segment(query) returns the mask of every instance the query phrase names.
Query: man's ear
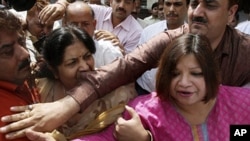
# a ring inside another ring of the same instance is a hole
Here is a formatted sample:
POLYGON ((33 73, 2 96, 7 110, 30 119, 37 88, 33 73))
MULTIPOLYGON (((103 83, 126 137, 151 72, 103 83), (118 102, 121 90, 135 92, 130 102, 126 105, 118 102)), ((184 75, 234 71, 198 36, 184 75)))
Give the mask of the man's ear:
POLYGON ((93 24, 96 30, 96 26, 97 22, 95 18, 93 21, 93 24))
POLYGON ((236 3, 235 5, 231 6, 228 12, 228 23, 232 22, 236 13, 238 9, 238 5, 236 3))

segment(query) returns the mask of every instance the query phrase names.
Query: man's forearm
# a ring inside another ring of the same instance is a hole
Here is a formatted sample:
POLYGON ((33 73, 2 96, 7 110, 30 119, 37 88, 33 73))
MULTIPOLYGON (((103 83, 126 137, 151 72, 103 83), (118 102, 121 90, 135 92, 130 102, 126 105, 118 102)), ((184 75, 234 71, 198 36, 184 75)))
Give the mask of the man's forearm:
POLYGON ((107 65, 100 68, 95 71, 82 73, 80 77, 81 77, 82 83, 79 87, 75 88, 72 92, 72 96, 76 98, 79 103, 81 103, 81 109, 84 110, 91 103, 98 98, 103 96, 108 93, 122 85, 135 81, 138 77, 142 75, 145 71, 157 66, 159 60, 164 50, 171 41, 173 37, 178 36, 183 34, 183 30, 178 29, 177 32, 171 32, 171 36, 169 33, 161 33, 150 40, 146 43, 141 45, 132 52, 123 57, 118 59, 112 63, 107 65))

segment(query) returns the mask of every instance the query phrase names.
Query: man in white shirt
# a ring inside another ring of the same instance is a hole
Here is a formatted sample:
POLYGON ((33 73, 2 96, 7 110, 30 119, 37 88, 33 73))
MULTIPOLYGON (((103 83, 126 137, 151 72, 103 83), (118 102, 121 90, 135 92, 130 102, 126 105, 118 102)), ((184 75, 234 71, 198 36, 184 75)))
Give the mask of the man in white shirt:
MULTIPOLYGON (((147 41, 151 38, 159 33, 165 31, 163 30, 173 29, 177 28, 185 23, 186 15, 187 15, 188 5, 189 0, 165 0, 164 3, 164 8, 165 20, 154 24, 150 25, 143 30, 139 41, 139 45, 147 41)), ((139 94, 146 94, 155 90, 155 75, 157 71, 157 68, 155 68, 145 72, 141 77, 137 79, 136 89, 139 94)))
POLYGON ((25 31, 26 37, 26 46, 28 50, 30 56, 31 62, 33 65, 36 61, 37 63, 37 58, 40 54, 39 52, 40 50, 33 45, 35 43, 40 39, 46 35, 47 35, 54 29, 60 27, 60 25, 58 21, 52 22, 47 23, 49 24, 41 24, 39 19, 38 16, 41 10, 46 6, 50 4, 48 0, 43 0, 45 1, 37 1, 29 10, 25 11, 17 12, 16 10, 12 9, 9 10, 16 15, 22 22, 24 31, 25 31))
MULTIPOLYGON (((65 15, 63 19, 63 24, 66 25, 73 25, 77 26, 83 30, 87 31, 92 37, 94 36, 96 21, 94 15, 94 13, 90 6, 82 1, 76 1, 76 2, 69 4, 66 10, 65 15)), ((96 40, 94 39, 96 47, 96 53, 94 54, 95 62, 95 67, 97 67, 97 68, 101 66, 109 63, 116 59, 117 57, 121 57, 123 56, 118 46, 113 46, 111 42, 106 40, 96 40)))
POLYGON ((142 28, 139 23, 135 20, 131 14, 131 13, 134 8, 135 4, 135 0, 110 0, 111 7, 102 6, 98 5, 90 5, 95 13, 95 17, 97 21, 96 28, 98 30, 106 30, 112 33, 118 37, 120 42, 124 48, 125 49, 125 53, 129 53, 130 52, 136 48, 141 34, 142 28))
POLYGON ((156 2, 152 4, 151 11, 151 15, 147 17, 144 18, 144 20, 146 23, 150 25, 155 23, 161 21, 158 16, 158 6, 159 6, 158 2, 156 2))
POLYGON ((135 7, 131 14, 137 21, 142 27, 143 28, 147 27, 149 24, 145 21, 138 17, 139 12, 140 14, 141 6, 141 0, 135 0, 135 7))

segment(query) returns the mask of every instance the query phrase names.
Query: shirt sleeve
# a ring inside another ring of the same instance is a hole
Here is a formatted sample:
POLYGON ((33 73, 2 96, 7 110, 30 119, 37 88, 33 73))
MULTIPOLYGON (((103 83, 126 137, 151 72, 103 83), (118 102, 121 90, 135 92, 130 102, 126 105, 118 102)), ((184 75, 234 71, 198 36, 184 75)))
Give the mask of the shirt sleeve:
POLYGON ((81 110, 85 110, 87 106, 91 104, 95 100, 100 97, 101 97, 110 92, 116 88, 120 86, 134 81, 142 74, 146 71, 156 66, 159 59, 164 50, 171 41, 173 37, 174 38, 183 34, 183 33, 188 31, 187 25, 183 25, 182 27, 175 30, 168 30, 167 32, 161 33, 154 37, 146 43, 139 46, 132 52, 128 54, 122 58, 119 58, 115 61, 110 64, 103 66, 98 69, 94 71, 81 73, 78 77, 81 78, 81 85, 76 88, 70 92, 73 97, 81 104, 81 110))

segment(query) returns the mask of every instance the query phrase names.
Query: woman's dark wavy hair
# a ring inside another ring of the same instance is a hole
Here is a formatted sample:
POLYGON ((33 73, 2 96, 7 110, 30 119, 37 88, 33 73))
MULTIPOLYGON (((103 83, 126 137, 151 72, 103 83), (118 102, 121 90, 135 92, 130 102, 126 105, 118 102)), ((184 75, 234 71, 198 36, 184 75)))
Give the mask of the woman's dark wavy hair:
POLYGON ((191 34, 186 34, 175 39, 173 41, 164 51, 162 55, 160 60, 159 67, 156 77, 156 90, 158 94, 159 97, 165 99, 172 101, 173 101, 170 94, 170 88, 171 82, 174 77, 174 71, 179 60, 182 57, 189 54, 193 54, 197 60, 202 70, 203 75, 205 80, 206 88, 206 95, 202 101, 207 102, 211 99, 215 98, 217 95, 218 88, 220 83, 220 79, 219 70, 217 63, 214 58, 212 49, 208 40, 205 36, 196 35, 189 33, 191 34))
MULTIPOLYGON (((92 38, 87 32, 80 29, 76 27, 72 26, 66 26, 68 27, 64 27, 56 29, 49 34, 46 38, 43 44, 42 53, 42 55, 46 62, 52 69, 57 70, 57 67, 63 62, 63 58, 65 51, 66 48, 71 45, 78 41, 82 42, 89 51, 93 54, 95 53, 96 49, 95 44, 92 38)), ((47 77, 52 78, 54 79, 54 75, 53 75, 50 70, 49 72, 47 72, 47 77)), ((47 70, 45 70, 48 71, 48 67, 47 66, 47 70)), ((45 71, 44 69, 42 70, 45 71)))

